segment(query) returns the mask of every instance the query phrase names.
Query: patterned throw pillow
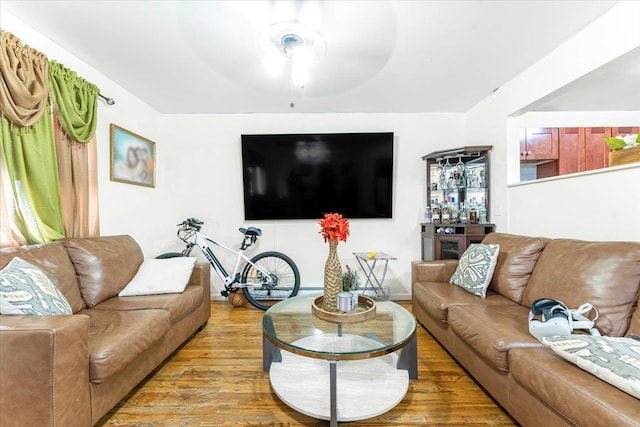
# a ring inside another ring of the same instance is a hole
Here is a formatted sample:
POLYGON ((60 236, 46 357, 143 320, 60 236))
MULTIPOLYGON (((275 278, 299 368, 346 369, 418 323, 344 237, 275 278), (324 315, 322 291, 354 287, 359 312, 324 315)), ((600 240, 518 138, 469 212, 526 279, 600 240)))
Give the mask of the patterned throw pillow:
POLYGON ((587 335, 571 335, 560 337, 546 337, 541 340, 552 349, 558 355, 604 381, 635 397, 640 399, 640 341, 631 338, 615 337, 602 337, 587 335))
POLYGON ((48 315, 73 314, 71 308, 66 299, 47 275, 35 266, 17 257, 0 271, 0 314, 37 315, 48 315))
POLYGON ((450 279, 450 283, 454 284, 475 295, 485 298, 487 289, 491 281, 498 257, 499 251, 499 245, 471 244, 463 254, 460 259, 456 270, 450 279))

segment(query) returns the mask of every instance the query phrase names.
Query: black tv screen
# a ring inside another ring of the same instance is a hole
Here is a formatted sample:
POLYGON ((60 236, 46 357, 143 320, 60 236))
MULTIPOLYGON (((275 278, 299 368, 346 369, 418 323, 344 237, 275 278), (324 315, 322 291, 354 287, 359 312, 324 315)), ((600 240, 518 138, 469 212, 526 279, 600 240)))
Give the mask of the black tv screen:
POLYGON ((337 212, 348 218, 392 218, 393 161, 393 132, 375 133, 277 134, 241 135, 242 153, 245 220, 300 219, 320 218, 324 213, 337 212))

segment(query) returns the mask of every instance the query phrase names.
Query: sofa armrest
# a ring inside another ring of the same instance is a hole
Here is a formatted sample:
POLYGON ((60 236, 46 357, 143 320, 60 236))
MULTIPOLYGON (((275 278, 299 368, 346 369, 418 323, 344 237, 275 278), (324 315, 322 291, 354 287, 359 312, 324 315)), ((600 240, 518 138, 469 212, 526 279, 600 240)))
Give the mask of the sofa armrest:
POLYGON ((412 268, 411 283, 413 284, 417 282, 444 282, 448 283, 451 277, 455 271, 458 264, 458 260, 437 260, 433 261, 412 261, 412 268))
POLYGON ((208 286, 210 281, 210 264, 207 262, 195 262, 193 270, 191 276, 189 280, 188 285, 208 286))
POLYGON ((90 399, 89 370, 89 317, 85 315, 33 316, 14 316, 0 315, 0 414, 6 414, 2 419, 1 426, 71 426, 86 427, 92 425, 90 399))
POLYGON ((190 278, 189 285, 193 285, 202 286, 203 288, 204 299, 203 303, 204 307, 203 308, 206 314, 206 319, 210 318, 210 306, 211 296, 210 283, 211 267, 208 262, 197 262, 194 267, 192 274, 190 278))
POLYGON ((193 285, 202 286, 206 292, 205 291, 206 295, 210 295, 210 264, 205 262, 197 262, 194 266, 188 285, 193 285))

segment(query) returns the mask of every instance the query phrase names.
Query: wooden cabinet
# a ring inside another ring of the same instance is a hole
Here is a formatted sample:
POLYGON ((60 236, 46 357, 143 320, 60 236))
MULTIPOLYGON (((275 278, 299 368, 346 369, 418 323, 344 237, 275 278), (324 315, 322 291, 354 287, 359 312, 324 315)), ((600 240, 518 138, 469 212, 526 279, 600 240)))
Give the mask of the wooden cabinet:
POLYGON ((594 127, 592 128, 559 128, 559 165, 558 174, 560 175, 597 169, 608 167, 608 161, 610 149, 604 141, 605 137, 638 133, 638 127, 594 127))
POLYGON ((459 259, 467 248, 473 243, 481 243, 485 236, 495 230, 495 225, 491 224, 455 224, 447 227, 443 226, 437 227, 429 227, 429 224, 422 224, 423 232, 429 234, 433 232, 433 248, 430 254, 429 249, 423 246, 423 260, 459 259))
POLYGON ((526 141, 527 136, 531 135, 531 140, 540 141, 546 141, 544 145, 553 140, 553 129, 557 130, 558 139, 557 162, 537 163, 537 178, 541 178, 580 172, 608 167, 608 162, 610 149, 604 141, 605 137, 638 133, 639 127, 597 127, 585 128, 571 127, 569 128, 535 128, 521 129, 521 160, 522 164, 531 163, 532 156, 523 157, 522 153, 526 150, 523 144, 523 137, 526 141))
POLYGON ((465 236, 448 235, 438 236, 438 237, 435 241, 435 251, 436 257, 433 259, 459 259, 464 252, 465 244, 466 240, 465 236))
POLYGON ((604 141, 604 137, 610 137, 612 129, 610 128, 598 127, 596 128, 585 128, 585 170, 590 170, 604 168, 608 166, 608 154, 611 150, 604 141))
POLYGON ((435 221, 425 219, 421 226, 422 260, 445 259, 458 259, 471 243, 478 243, 496 227, 490 222, 490 168, 489 153, 493 146, 469 146, 459 148, 434 152, 422 157, 426 162, 426 198, 429 210, 446 205, 450 209, 460 212, 464 210, 465 214, 456 220, 454 215, 445 219, 440 217, 435 221))
POLYGON ((435 258, 434 254, 435 244, 435 229, 431 224, 421 223, 421 260, 434 260, 435 258))
POLYGON ((640 127, 612 127, 611 130, 611 135, 614 136, 622 135, 635 134, 637 135, 640 129, 640 127))
POLYGON ((526 128, 521 132, 520 141, 520 159, 523 161, 558 160, 558 128, 526 128))
POLYGON ((559 151, 558 174, 560 175, 578 172, 585 170, 585 128, 559 128, 559 151))

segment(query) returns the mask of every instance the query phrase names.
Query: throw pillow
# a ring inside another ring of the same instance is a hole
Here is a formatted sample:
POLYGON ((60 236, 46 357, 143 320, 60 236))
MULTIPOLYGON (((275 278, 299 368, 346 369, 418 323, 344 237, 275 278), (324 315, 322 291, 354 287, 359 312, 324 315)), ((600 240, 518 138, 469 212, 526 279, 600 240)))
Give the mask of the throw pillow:
POLYGON ((70 306, 66 299, 47 275, 37 267, 15 256, 5 268, 0 271, 0 314, 29 315, 69 315, 73 314, 70 306))
POLYGON ((557 354, 563 358, 604 381, 635 397, 640 399, 640 341, 631 338, 617 337, 602 337, 587 335, 572 335, 561 337, 546 337, 541 340, 557 354))
POLYGON ((118 296, 130 296, 160 294, 173 293, 179 293, 183 292, 189 281, 196 259, 195 257, 175 257, 177 258, 155 259, 144 260, 133 279, 118 294, 118 296))
POLYGON ((498 258, 499 250, 499 245, 471 244, 463 254, 460 259, 456 270, 450 279, 450 283, 454 284, 475 295, 485 298, 487 289, 492 278, 498 258))

